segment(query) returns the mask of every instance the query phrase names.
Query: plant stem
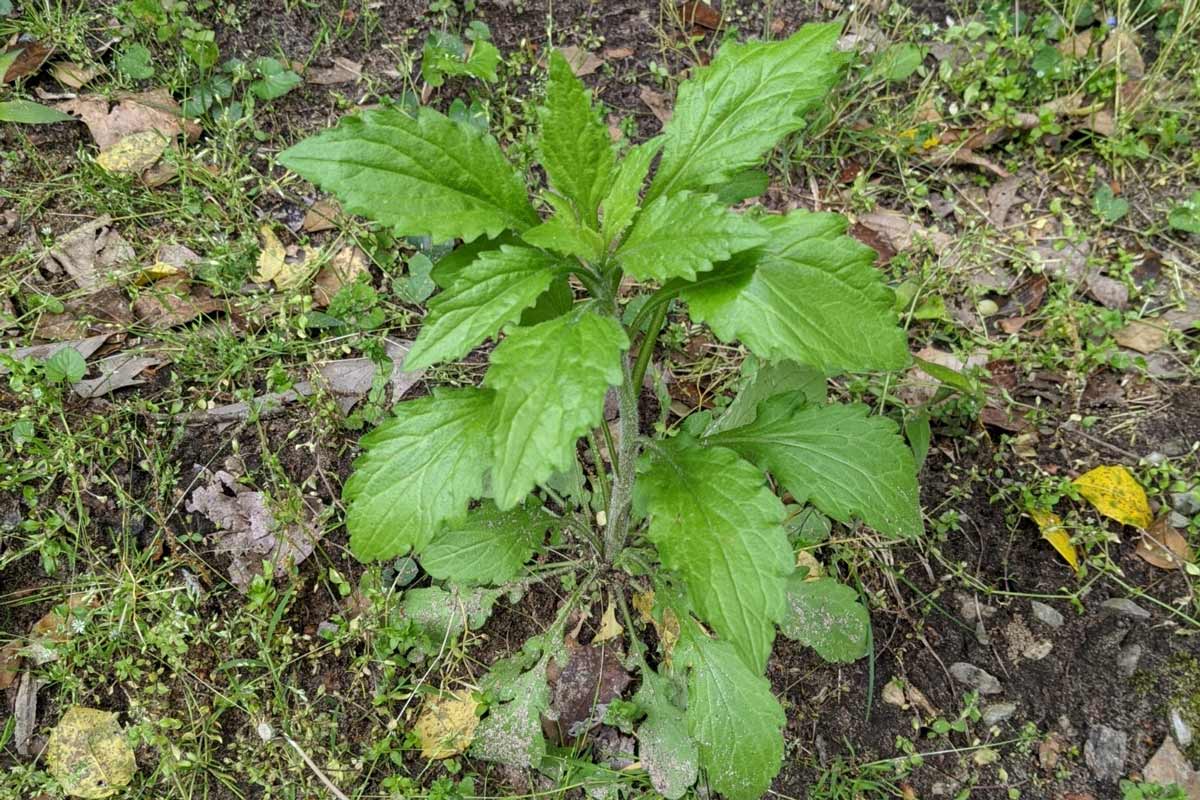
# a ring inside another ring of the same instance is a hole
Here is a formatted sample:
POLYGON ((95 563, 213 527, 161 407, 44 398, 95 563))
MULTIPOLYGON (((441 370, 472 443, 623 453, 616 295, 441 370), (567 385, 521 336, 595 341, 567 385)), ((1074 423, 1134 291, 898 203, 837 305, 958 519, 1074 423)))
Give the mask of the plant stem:
POLYGON ((619 438, 618 453, 614 463, 617 469, 606 517, 605 546, 604 558, 611 564, 624 547, 627 539, 634 482, 639 432, 638 384, 633 383, 629 365, 627 359, 624 366, 625 378, 619 389, 619 438))
POLYGON ((637 360, 633 369, 632 379, 635 392, 639 392, 645 373, 650 361, 657 338, 666 318, 669 302, 664 302, 656 308, 648 326, 637 356, 637 360))
MULTIPOLYGON (((598 486, 601 496, 601 505, 606 508, 611 494, 608 476, 594 432, 589 431, 587 435, 588 446, 594 463, 598 486)), ((609 446, 609 457, 614 457, 610 441, 609 446)))

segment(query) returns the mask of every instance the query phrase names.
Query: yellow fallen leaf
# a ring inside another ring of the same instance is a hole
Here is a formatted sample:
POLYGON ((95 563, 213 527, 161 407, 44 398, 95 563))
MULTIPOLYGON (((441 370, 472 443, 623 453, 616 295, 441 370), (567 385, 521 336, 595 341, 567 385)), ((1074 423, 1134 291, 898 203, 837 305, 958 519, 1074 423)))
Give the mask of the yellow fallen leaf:
POLYGON ((816 580, 824 576, 824 570, 822 565, 812 552, 807 550, 803 550, 796 554, 796 564, 797 568, 806 567, 808 570, 804 577, 804 580, 816 580))
POLYGON ((476 711, 479 704, 467 693, 456 692, 430 698, 425 701, 423 709, 414 726, 414 731, 422 746, 422 756, 431 760, 448 758, 464 751, 471 743, 479 720, 476 711))
POLYGON ((157 131, 151 130, 131 134, 120 139, 108 149, 98 155, 96 161, 104 169, 113 173, 139 175, 156 163, 167 147, 169 140, 157 131))
POLYGON ((1100 466, 1082 475, 1073 482, 1080 494, 1100 513, 1124 524, 1144 529, 1151 525, 1153 518, 1145 491, 1125 466, 1100 466))
POLYGON ((252 277, 257 283, 267 283, 272 281, 283 271, 286 254, 284 247, 269 225, 263 225, 260 229, 260 236, 262 240, 262 247, 257 262, 257 270, 252 277))
POLYGON ((58 781, 67 795, 84 798, 104 798, 115 794, 130 782, 137 769, 135 757, 114 714, 100 710, 76 706, 68 709, 51 733, 47 749, 47 759, 51 772, 58 781))
POLYGON ((624 630, 622 625, 616 620, 614 607, 611 601, 602 616, 599 630, 592 640, 593 645, 614 639, 620 636, 624 630))
POLYGON ((1075 570, 1079 569, 1078 555, 1068 533, 1063 527, 1061 518, 1055 513, 1039 509, 1030 508, 1028 513, 1038 526, 1043 538, 1048 541, 1069 565, 1075 570))

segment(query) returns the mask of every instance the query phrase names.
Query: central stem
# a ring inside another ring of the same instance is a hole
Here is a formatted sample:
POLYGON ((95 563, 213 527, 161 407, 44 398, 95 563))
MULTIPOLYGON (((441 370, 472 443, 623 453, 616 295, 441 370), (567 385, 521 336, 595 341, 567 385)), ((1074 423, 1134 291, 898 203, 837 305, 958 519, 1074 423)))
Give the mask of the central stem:
POLYGON ((619 437, 618 450, 615 456, 616 476, 613 482, 606 518, 604 557, 611 564, 625 546, 629 528, 639 434, 639 413, 636 388, 632 381, 632 376, 629 360, 625 358, 624 369, 624 379, 619 388, 619 437))

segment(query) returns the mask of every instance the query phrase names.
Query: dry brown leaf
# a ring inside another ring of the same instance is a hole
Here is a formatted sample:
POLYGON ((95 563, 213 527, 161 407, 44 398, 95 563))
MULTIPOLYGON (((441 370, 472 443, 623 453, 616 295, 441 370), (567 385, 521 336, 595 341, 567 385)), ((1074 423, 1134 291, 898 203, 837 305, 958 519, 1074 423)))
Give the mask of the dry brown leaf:
POLYGON ((20 651, 22 646, 20 640, 14 640, 9 642, 0 649, 0 691, 10 688, 16 681, 20 673, 21 658, 20 651))
POLYGON ((8 55, 15 50, 20 52, 0 78, 0 84, 9 83, 37 72, 53 52, 53 46, 36 40, 17 43, 4 51, 4 55, 8 55))
POLYGON ((1021 179, 1014 176, 999 181, 989 188, 987 195, 989 206, 988 217, 991 224, 995 227, 1003 227, 1009 212, 1018 199, 1017 194, 1023 183, 1021 179))
POLYGON ((305 231, 311 233, 319 232, 335 228, 339 223, 342 211, 341 206, 333 199, 322 199, 313 204, 306 212, 301 225, 305 231))
POLYGON ((305 82, 316 85, 333 85, 359 81, 362 77, 362 63, 335 56, 332 60, 332 66, 325 68, 310 68, 304 74, 305 82))
POLYGON ((1106 66, 1115 64, 1124 75, 1133 79, 1141 79, 1145 74, 1145 64, 1140 52, 1134 35, 1122 26, 1109 31, 1101 49, 1101 63, 1106 66))
POLYGON ((602 54, 605 59, 610 61, 628 58, 634 54, 633 49, 626 47, 606 48, 602 54))
POLYGON ((1130 322, 1113 334, 1114 339, 1118 345, 1146 354, 1156 351, 1166 345, 1168 341, 1168 327, 1153 320, 1142 319, 1130 322))
POLYGON ((170 328, 190 321, 203 314, 211 313, 225 309, 227 305, 222 301, 214 298, 206 287, 191 285, 187 275, 169 276, 142 288, 133 302, 134 315, 138 324, 153 328, 170 328))
POLYGON ((92 292, 103 287, 105 276, 119 270, 118 279, 124 278, 128 268, 135 259, 135 251, 112 226, 112 218, 105 215, 60 236, 47 254, 54 265, 66 271, 81 289, 92 292))
POLYGON ((313 292, 313 299, 315 306, 325 308, 343 287, 359 280, 363 275, 369 275, 366 255, 358 247, 346 246, 331 258, 320 270, 314 279, 313 292))
POLYGON ((623 666, 621 650, 616 645, 581 645, 570 634, 564 641, 567 658, 566 664, 546 672, 551 686, 551 701, 549 710, 542 716, 542 728, 545 735, 560 745, 567 745, 577 740, 602 721, 604 710, 613 700, 619 698, 632 679, 623 666))
POLYGON ((30 755, 30 744, 36 727, 37 711, 37 695, 40 682, 31 670, 26 670, 23 674, 18 685, 14 704, 13 713, 15 722, 13 734, 17 753, 23 756, 30 755))
POLYGON ((113 335, 124 332, 133 322, 129 301, 124 292, 117 287, 109 286, 82 297, 64 300, 64 311, 56 314, 43 314, 38 319, 33 333, 36 338, 52 341, 76 340, 99 334, 113 335))
POLYGON ((1081 58, 1087 55, 1091 47, 1096 29, 1090 28, 1078 33, 1067 37, 1057 43, 1056 47, 1061 54, 1066 57, 1081 58))
POLYGON ((1194 560, 1194 554, 1185 537, 1168 523, 1168 517, 1163 516, 1143 532, 1135 552, 1137 556, 1154 566, 1166 570, 1179 569, 1194 560))
POLYGON ((932 247, 935 253, 940 253, 953 245, 953 238, 941 231, 923 226, 897 211, 881 208, 858 217, 857 223, 883 237, 891 248, 897 252, 902 252, 911 248, 920 241, 927 241, 932 247))
POLYGON ((707 3, 697 0, 689 0, 677 6, 680 17, 684 24, 690 28, 699 28, 710 31, 719 31, 723 24, 722 15, 707 3))
POLYGON ((604 60, 594 53, 573 45, 558 48, 559 53, 566 59, 577 77, 582 77, 592 74, 604 64, 604 60))
POLYGON ((100 73, 100 69, 94 65, 85 67, 71 61, 55 62, 50 69, 51 74, 59 83, 74 89, 79 89, 91 81, 100 73))
POLYGON ((150 131, 156 131, 169 140, 183 134, 189 141, 197 138, 202 130, 195 122, 184 118, 178 105, 165 89, 156 89, 141 93, 120 96, 114 106, 108 98, 92 95, 83 96, 57 104, 60 110, 79 116, 87 126, 100 151, 107 150, 128 135, 150 131))
POLYGON ((658 120, 664 125, 671 119, 672 113, 668 98, 664 95, 644 85, 639 92, 639 98, 651 111, 658 120))
POLYGON ((119 353, 98 361, 94 366, 100 372, 98 377, 79 381, 72 385, 72 390, 79 396, 85 398, 99 397, 119 389, 142 384, 146 382, 139 376, 146 370, 166 363, 163 359, 149 356, 138 356, 131 353, 119 353))

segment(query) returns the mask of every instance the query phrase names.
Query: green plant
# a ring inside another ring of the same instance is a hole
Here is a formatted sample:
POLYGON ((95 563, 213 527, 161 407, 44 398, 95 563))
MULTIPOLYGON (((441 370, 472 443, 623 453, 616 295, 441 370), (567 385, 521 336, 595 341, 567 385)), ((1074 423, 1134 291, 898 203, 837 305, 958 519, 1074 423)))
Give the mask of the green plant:
POLYGON ((545 669, 560 650, 567 612, 599 587, 620 610, 642 684, 632 700, 641 709, 639 756, 658 792, 679 798, 703 768, 713 789, 735 799, 764 794, 782 762, 784 714, 763 675, 777 627, 832 660, 855 660, 870 647, 869 619, 855 588, 799 573, 785 521, 805 503, 844 523, 856 517, 887 535, 916 536, 922 529, 912 454, 891 419, 869 416, 867 406, 825 403, 825 378, 841 372, 902 368, 909 362, 906 340, 871 250, 845 235, 846 221, 833 213, 734 213, 724 201, 780 140, 803 127, 803 114, 821 102, 840 74, 836 25, 810 25, 786 41, 730 44, 680 88, 674 115, 661 136, 619 155, 599 110, 564 58, 553 52, 536 148, 549 185, 536 196, 551 212, 545 220, 528 198, 527 186, 491 136, 430 109, 368 111, 283 152, 280 162, 338 196, 346 207, 404 235, 464 243, 434 265, 431 276, 439 288, 404 366, 411 370, 461 358, 489 338, 499 338, 480 388, 441 389, 398 406, 393 417, 361 440, 365 451, 344 488, 352 551, 365 561, 412 553, 445 588, 410 590, 411 618, 429 620, 462 604, 469 628, 480 626, 503 588, 518 578, 553 529, 558 553, 575 547, 563 578, 572 595, 549 630, 495 668, 482 687, 496 696, 476 733, 474 755, 536 768, 547 753, 538 719, 549 703, 545 669), (680 428, 649 437, 642 423, 641 390, 657 337, 675 300, 724 342, 741 341, 762 363, 722 414, 693 413, 680 428), (636 634, 625 590, 641 588, 636 606, 663 631, 658 655, 650 655, 636 634), (610 390, 618 399, 618 430, 610 431, 602 412, 610 390), (768 471, 796 504, 786 508, 765 477, 768 471))

